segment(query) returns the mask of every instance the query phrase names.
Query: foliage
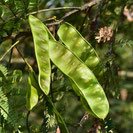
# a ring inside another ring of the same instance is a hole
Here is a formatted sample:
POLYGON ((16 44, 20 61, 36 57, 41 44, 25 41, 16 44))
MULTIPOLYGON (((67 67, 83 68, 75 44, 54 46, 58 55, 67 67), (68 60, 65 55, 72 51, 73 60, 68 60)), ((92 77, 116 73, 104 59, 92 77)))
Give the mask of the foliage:
POLYGON ((94 132, 101 132, 106 133, 110 132, 123 133, 128 133, 133 131, 132 124, 133 117, 132 100, 132 91, 133 85, 132 81, 133 75, 133 63, 132 56, 133 50, 132 46, 133 42, 132 35, 133 28, 132 7, 132 0, 127 0, 123 1, 119 0, 98 0, 94 1, 80 0, 55 0, 1 0, 0 3, 0 73, 0 132, 4 133, 13 132, 31 132, 35 133, 42 132, 47 132, 51 133, 56 132, 75 132, 79 133, 94 132), (110 105, 110 109, 109 110, 108 101, 110 105))
POLYGON ((0 130, 4 132, 4 128, 8 127, 8 126, 12 129, 16 130, 17 131, 19 127, 19 126, 23 124, 23 114, 19 112, 21 109, 22 104, 25 104, 23 103, 19 103, 21 98, 18 100, 18 97, 20 97, 20 88, 17 87, 17 83, 20 82, 21 78, 22 75, 20 71, 16 70, 15 70, 11 73, 9 73, 5 67, 1 65, 0 66, 1 77, 0 86, 0 95, 1 99, 0 100, 1 120, 1 124, 3 128, 0 130), (16 99, 17 101, 16 103, 16 99), (17 109, 16 107, 17 105, 17 109))

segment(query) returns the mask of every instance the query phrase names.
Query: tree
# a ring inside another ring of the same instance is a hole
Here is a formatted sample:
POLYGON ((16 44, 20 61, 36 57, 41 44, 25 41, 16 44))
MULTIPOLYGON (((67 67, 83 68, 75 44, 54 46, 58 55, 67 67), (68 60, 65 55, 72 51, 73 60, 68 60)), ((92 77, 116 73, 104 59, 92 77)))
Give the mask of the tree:
POLYGON ((127 73, 127 79, 123 80, 125 76, 125 71, 132 70, 132 63, 131 59, 132 53, 132 36, 129 32, 133 30, 132 20, 132 4, 131 0, 122 1, 118 0, 92 1, 87 2, 79 0, 77 1, 73 0, 69 1, 61 0, 54 1, 32 0, 2 0, 0 3, 0 25, 1 29, 0 34, 1 47, 0 52, 0 59, 1 63, 0 68, 0 74, 1 78, 0 85, 0 121, 1 125, 0 128, 1 132, 61 132, 65 133, 72 132, 123 132, 129 132, 133 131, 131 124, 132 118, 132 103, 130 100, 132 96, 128 96, 128 91, 126 85, 133 86, 130 80, 132 79, 132 72, 127 73), (124 54, 126 50, 130 50, 128 54, 124 54), (127 98, 129 102, 129 107, 127 104, 127 98), (123 62, 127 58, 127 63, 123 62), (121 113, 123 113, 123 117, 120 117, 121 113), (130 117, 124 116, 126 113, 130 117), (116 127, 118 126, 122 127, 119 129, 116 127), (113 119, 118 118, 118 121, 113 119), (110 105, 110 112, 109 109, 109 103, 110 105))

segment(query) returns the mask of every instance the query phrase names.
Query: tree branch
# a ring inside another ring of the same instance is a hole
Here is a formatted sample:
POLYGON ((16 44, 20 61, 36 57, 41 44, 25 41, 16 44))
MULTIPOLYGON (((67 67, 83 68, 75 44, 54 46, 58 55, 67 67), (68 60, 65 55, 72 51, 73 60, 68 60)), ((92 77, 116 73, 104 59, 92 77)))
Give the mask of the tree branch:
POLYGON ((16 42, 4 53, 0 59, 1 62, 2 60, 8 53, 9 51, 10 53, 10 50, 18 44, 21 42, 19 41, 16 42))
POLYGON ((30 132, 29 119, 30 111, 27 112, 26 121, 26 125, 28 133, 30 133, 30 132))
POLYGON ((87 10, 98 3, 99 1, 100 0, 95 0, 93 1, 92 1, 88 3, 87 3, 84 5, 80 7, 77 8, 79 9, 75 9, 67 13, 59 20, 58 21, 47 24, 47 26, 56 25, 57 25, 64 21, 64 19, 65 19, 73 14, 74 14, 80 11, 84 11, 87 10))
POLYGON ((81 10, 81 7, 56 7, 58 8, 54 8, 44 9, 32 12, 27 14, 27 17, 29 15, 33 15, 39 13, 51 11, 64 10, 68 9, 72 9, 81 10))

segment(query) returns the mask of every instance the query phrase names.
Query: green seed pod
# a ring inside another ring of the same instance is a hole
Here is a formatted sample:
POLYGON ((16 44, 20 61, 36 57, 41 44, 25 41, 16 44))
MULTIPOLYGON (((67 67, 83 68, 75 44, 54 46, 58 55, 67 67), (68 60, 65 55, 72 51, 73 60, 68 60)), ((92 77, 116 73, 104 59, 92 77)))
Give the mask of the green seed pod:
POLYGON ((36 88, 37 84, 36 86, 36 81, 34 79, 34 74, 32 71, 29 75, 28 80, 28 87, 26 99, 26 106, 28 110, 32 110, 32 109, 38 102, 38 92, 36 88))
POLYGON ((31 29, 33 36, 35 52, 36 57, 38 66, 39 72, 38 80, 40 87, 45 94, 48 95, 48 94, 50 90, 50 80, 51 70, 49 54, 48 36, 46 29, 44 27, 43 23, 39 20, 31 15, 29 17, 29 21, 31 29))
MULTIPOLYGON (((41 34, 39 34, 33 33, 33 38, 35 34, 34 42, 37 43, 40 41, 38 40, 42 38, 41 37, 45 40, 41 43, 43 48, 46 46, 47 50, 49 53, 50 58, 55 65, 66 75, 70 78, 75 85, 76 87, 75 91, 77 91, 79 96, 80 95, 84 102, 84 99, 88 105, 88 106, 94 114, 96 116, 99 118, 104 119, 108 113, 109 109, 109 105, 103 89, 90 69, 85 65, 83 61, 82 62, 75 53, 71 50, 71 51, 66 48, 65 46, 60 43, 56 41, 47 28, 47 27, 40 23, 40 22, 38 19, 34 21, 36 21, 38 22, 37 29, 42 29, 42 32, 38 32, 41 34), (47 37, 43 37, 44 36, 46 36, 47 37), (49 47, 47 47, 48 44, 49 47), (36 40, 37 38, 37 42, 36 40)), ((34 23, 33 25, 33 30, 36 25, 34 23)), ((35 47, 35 52, 39 52, 36 49, 35 47)), ((92 64, 96 64, 96 62, 92 63, 92 64)), ((36 32, 34 29, 33 32, 36 32)), ((94 68, 95 65, 93 65, 94 68)), ((36 48, 36 43, 35 46, 36 48)))
POLYGON ((96 78, 90 69, 74 55, 67 49, 66 49, 64 45, 60 44, 60 43, 53 40, 54 41, 50 41, 49 45, 50 51, 50 57, 54 64, 66 75, 74 82, 77 87, 78 91, 78 95, 79 93, 86 101, 90 107, 90 108, 94 114, 96 116, 102 119, 104 119, 108 113, 109 109, 109 105, 106 97, 102 87, 101 86, 98 82, 96 78))
POLYGON ((68 23, 65 23, 61 25, 58 31, 58 35, 61 40, 67 47, 69 49, 79 58, 92 70, 97 77, 98 77, 103 74, 103 68, 102 63, 101 63, 99 58, 96 52, 89 42, 87 42, 87 40, 83 37, 82 36, 76 29, 76 28, 72 26, 72 25, 68 23))

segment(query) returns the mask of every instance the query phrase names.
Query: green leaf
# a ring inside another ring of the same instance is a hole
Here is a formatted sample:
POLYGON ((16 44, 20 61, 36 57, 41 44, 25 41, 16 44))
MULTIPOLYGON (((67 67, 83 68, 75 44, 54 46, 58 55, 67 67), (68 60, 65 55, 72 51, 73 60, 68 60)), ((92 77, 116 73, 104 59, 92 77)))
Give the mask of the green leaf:
POLYGON ((34 73, 33 72, 31 73, 30 74, 28 78, 28 80, 29 86, 27 91, 27 95, 26 99, 27 97, 26 101, 26 105, 28 110, 32 110, 32 109, 38 102, 38 93, 36 87, 37 85, 35 84, 37 84, 34 78, 34 73))
POLYGON ((0 112, 4 118, 5 119, 7 120, 8 119, 9 107, 8 103, 8 99, 5 95, 2 90, 2 87, 0 87, 0 112))
POLYGON ((14 70, 12 74, 12 83, 17 83, 21 81, 22 77, 22 71, 18 70, 14 70))
POLYGON ((97 54, 95 50, 87 40, 77 31, 75 27, 72 26, 72 25, 68 23, 65 23, 61 25, 58 31, 58 35, 61 40, 67 47, 72 52, 79 58, 93 71, 96 76, 99 76, 103 74, 103 67, 97 54))
POLYGON ((23 12, 25 8, 24 3, 22 1, 18 0, 14 0, 15 11, 16 10, 18 12, 23 12))
POLYGON ((50 78, 51 70, 49 54, 49 46, 47 41, 48 39, 48 35, 46 30, 42 22, 36 18, 31 15, 30 17, 29 15, 29 21, 33 36, 34 41, 35 53, 37 61, 39 72, 38 80, 39 82, 40 87, 45 94, 48 95, 50 90, 50 78))
POLYGON ((5 78, 8 73, 7 68, 4 66, 0 64, 0 77, 3 77, 4 76, 5 78))
POLYGON ((38 4, 38 0, 29 0, 29 2, 28 9, 31 10, 36 9, 38 4))

